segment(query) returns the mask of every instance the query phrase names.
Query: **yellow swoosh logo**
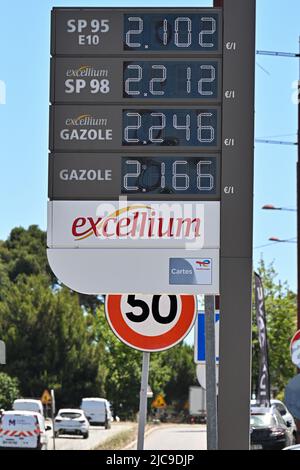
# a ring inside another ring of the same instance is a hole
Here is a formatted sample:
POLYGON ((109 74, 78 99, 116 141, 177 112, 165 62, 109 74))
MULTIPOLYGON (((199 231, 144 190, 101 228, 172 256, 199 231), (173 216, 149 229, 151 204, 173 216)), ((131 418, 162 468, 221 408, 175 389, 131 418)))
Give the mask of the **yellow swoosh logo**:
MULTIPOLYGON (((139 209, 146 209, 150 210, 153 209, 149 206, 144 205, 140 205, 136 204, 138 205, 128 206, 117 210, 113 213, 108 216, 104 219, 102 219, 96 226, 98 231, 108 218, 120 217, 119 216, 124 213, 127 213, 132 210, 139 209)), ((87 234, 83 236, 78 238, 78 237, 75 239, 79 240, 83 240, 89 237, 93 234, 93 228, 91 228, 87 234)))

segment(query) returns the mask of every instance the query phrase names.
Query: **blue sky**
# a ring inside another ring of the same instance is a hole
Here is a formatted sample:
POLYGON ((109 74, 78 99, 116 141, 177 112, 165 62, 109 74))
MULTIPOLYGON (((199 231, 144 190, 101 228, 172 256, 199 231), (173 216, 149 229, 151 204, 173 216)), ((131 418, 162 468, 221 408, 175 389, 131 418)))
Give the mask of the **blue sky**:
MULTIPOLYGON (((7 84, 7 104, 0 106, 0 152, 1 164, 0 187, 0 239, 5 239, 13 227, 35 224, 46 230, 48 123, 50 10, 55 6, 211 6, 211 1, 174 1, 153 0, 147 3, 139 1, 49 0, 17 0, 13 2, 1 0, 0 29, 0 79, 7 84)), ((296 165, 297 153, 296 146, 281 146, 256 144, 255 157, 255 204, 254 247, 265 245, 270 235, 287 239, 296 236, 296 215, 292 212, 268 212, 260 210, 263 204, 268 203, 294 208, 296 204, 296 165)), ((256 137, 283 136, 281 140, 296 141, 297 123, 297 107, 292 102, 292 83, 298 79, 298 60, 292 59, 257 56, 256 107, 256 137)), ((300 32, 300 4, 299 0, 275 0, 257 0, 257 49, 297 52, 300 32)), ((287 280, 292 288, 296 289, 296 244, 277 244, 254 250, 254 266, 262 255, 267 262, 274 261, 281 280, 287 280)))

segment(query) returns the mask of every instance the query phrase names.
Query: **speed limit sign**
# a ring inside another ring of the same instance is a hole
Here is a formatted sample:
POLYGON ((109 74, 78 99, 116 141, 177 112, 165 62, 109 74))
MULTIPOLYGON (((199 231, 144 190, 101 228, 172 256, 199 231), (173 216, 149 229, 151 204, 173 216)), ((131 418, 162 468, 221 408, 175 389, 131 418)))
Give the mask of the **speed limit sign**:
POLYGON ((191 329, 195 321, 196 315, 196 300, 195 296, 187 295, 108 295, 106 298, 106 316, 111 329, 120 340, 129 346, 145 352, 156 352, 168 349, 182 341, 191 329))

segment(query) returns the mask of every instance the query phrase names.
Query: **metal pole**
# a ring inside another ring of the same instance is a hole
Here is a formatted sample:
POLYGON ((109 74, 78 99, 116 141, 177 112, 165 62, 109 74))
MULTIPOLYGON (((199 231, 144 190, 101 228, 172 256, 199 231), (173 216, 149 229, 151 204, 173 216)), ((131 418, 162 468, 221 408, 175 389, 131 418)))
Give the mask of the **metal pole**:
POLYGON ((139 418, 138 429, 138 433, 137 450, 144 450, 144 439, 145 427, 147 416, 147 392, 149 371, 150 353, 144 352, 143 354, 142 371, 141 384, 140 395, 139 418))
POLYGON ((53 444, 53 450, 56 450, 55 437, 55 431, 54 427, 55 419, 54 421, 55 409, 55 396, 53 388, 51 391, 51 414, 52 428, 53 434, 52 432, 53 444))
MULTIPOLYGON (((236 99, 223 99, 222 105, 221 212, 220 275, 220 351, 218 409, 218 449, 223 450, 248 450, 250 446, 250 411, 251 379, 252 275, 253 191, 254 96, 255 44, 255 0, 223 0, 223 91, 234 90, 236 99), (229 186, 233 188, 231 195, 224 190, 229 186), (230 147, 229 137, 235 139, 230 147)), ((218 0, 215 5, 219 7, 222 3, 218 0)))
POLYGON ((298 139, 297 143, 298 147, 297 175, 297 243, 298 241, 297 248, 297 321, 298 329, 300 329, 300 36, 299 38, 299 71, 298 94, 298 139))
MULTIPOLYGON (((299 70, 298 93, 298 139, 297 143, 298 147, 297 174, 297 325, 300 330, 300 36, 299 39, 299 70)), ((296 420, 297 433, 296 442, 300 445, 300 420, 296 420)), ((300 371, 298 368, 298 374, 300 371)))
POLYGON ((216 372, 216 359, 215 336, 215 300, 214 296, 205 296, 205 347, 206 369, 206 396, 207 418, 207 450, 217 450, 218 446, 217 431, 217 395, 216 372))

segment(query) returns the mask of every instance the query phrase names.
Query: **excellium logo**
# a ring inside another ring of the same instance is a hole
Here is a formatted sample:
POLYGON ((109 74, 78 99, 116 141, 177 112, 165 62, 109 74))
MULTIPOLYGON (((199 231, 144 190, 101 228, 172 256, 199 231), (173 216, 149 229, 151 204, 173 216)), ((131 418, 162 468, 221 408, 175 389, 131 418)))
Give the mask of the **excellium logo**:
POLYGON ((104 128, 107 126, 108 122, 107 118, 97 118, 89 114, 83 114, 75 118, 68 118, 64 121, 67 128, 61 130, 60 135, 61 139, 67 141, 71 141, 75 140, 80 141, 105 141, 112 140, 112 129, 104 128))
POLYGON ((76 69, 67 69, 66 72, 66 77, 79 78, 107 78, 109 74, 109 73, 107 69, 101 69, 94 67, 91 65, 83 65, 76 69))
POLYGON ((197 240, 201 236, 202 224, 201 217, 190 217, 178 216, 164 213, 150 206, 139 204, 132 204, 116 210, 104 216, 95 217, 85 216, 78 217, 73 221, 72 228, 72 235, 76 241, 84 240, 90 237, 96 237, 100 239, 165 239, 197 240))

